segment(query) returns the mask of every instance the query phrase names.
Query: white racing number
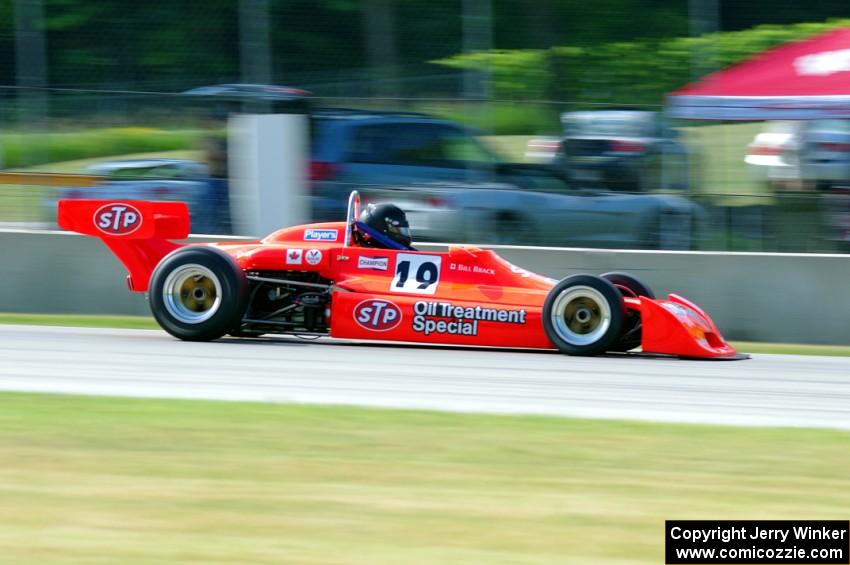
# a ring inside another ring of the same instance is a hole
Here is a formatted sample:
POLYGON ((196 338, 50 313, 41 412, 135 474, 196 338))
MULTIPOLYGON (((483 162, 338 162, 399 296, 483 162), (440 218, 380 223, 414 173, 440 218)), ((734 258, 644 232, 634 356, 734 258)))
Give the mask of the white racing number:
POLYGON ((397 256, 395 274, 390 287, 390 292, 398 292, 433 295, 436 291, 439 282, 442 256, 436 255, 426 255, 399 253, 397 256))

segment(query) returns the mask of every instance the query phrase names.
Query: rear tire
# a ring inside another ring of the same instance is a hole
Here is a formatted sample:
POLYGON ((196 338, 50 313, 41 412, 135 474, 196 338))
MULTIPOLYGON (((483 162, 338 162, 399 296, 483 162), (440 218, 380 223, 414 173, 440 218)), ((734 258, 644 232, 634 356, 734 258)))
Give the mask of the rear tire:
POLYGON ((244 273, 230 256, 212 247, 191 246, 178 249, 164 258, 156 268, 152 276, 149 292, 150 307, 154 317, 163 329, 179 339, 190 341, 207 341, 219 338, 238 327, 246 309, 248 298, 248 284, 244 273))
POLYGON ((587 356, 597 355, 611 349, 620 338, 625 316, 625 308, 622 296, 612 283, 602 278, 589 275, 573 275, 562 280, 552 288, 544 303, 542 317, 545 332, 554 345, 562 352, 570 355, 587 356))
MULTIPOLYGON (((654 299, 655 295, 650 287, 637 278, 627 273, 619 272, 611 272, 601 275, 602 278, 611 282, 623 297, 637 298, 643 296, 654 299)), ((611 350, 625 352, 640 346, 642 337, 642 329, 640 316, 638 312, 627 309, 620 338, 611 350)))

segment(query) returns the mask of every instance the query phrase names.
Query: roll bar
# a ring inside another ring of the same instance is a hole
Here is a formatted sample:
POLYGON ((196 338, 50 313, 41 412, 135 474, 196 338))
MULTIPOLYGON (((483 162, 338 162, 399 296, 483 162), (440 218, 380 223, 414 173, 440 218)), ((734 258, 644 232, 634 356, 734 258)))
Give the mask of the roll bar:
POLYGON ((346 228, 344 242, 344 247, 349 247, 351 243, 351 238, 355 223, 360 214, 360 208, 361 200, 358 191, 354 190, 350 193, 348 201, 346 220, 346 228))

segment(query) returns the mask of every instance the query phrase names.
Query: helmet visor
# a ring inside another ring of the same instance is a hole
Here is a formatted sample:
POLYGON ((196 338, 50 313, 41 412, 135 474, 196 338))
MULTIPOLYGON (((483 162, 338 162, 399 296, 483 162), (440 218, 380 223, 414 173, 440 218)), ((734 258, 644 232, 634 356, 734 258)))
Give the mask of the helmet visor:
POLYGON ((391 222, 388 226, 389 235, 396 240, 404 243, 409 244, 411 240, 409 227, 407 225, 401 226, 393 225, 391 222))

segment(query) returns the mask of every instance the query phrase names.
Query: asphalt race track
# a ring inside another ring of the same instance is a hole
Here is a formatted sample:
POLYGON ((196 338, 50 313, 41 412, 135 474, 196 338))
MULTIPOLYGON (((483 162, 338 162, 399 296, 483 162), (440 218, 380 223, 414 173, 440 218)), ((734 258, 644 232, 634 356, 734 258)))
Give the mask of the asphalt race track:
POLYGON ((479 412, 539 414, 686 422, 823 427, 850 429, 850 358, 758 355, 747 361, 700 361, 630 356, 578 358, 551 353, 361 344, 328 340, 311 342, 295 338, 225 339, 212 343, 183 343, 158 330, 116 330, 0 325, 0 390, 127 396, 340 404, 479 412))

